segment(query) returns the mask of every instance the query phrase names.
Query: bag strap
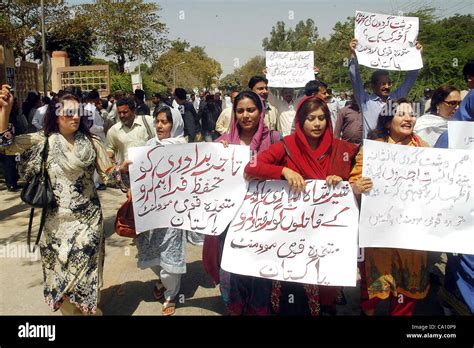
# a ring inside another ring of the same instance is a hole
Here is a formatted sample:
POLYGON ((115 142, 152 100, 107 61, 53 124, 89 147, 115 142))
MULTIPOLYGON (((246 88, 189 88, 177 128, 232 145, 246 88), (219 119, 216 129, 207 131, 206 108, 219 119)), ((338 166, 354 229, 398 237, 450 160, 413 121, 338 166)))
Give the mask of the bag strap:
POLYGON ((32 225, 34 214, 34 212, 35 208, 31 208, 30 215, 29 224, 28 228, 27 241, 28 249, 31 254, 31 252, 35 253, 36 247, 39 243, 41 237, 45 222, 47 208, 46 207, 42 209, 42 210, 39 229, 38 233, 33 249, 33 251, 31 251, 31 241, 32 225))
POLYGON ((47 137, 46 139, 43 148, 41 156, 41 177, 43 178, 45 177, 46 163, 48 155, 49 149, 49 142, 47 137))
MULTIPOLYGON (((40 223, 38 234, 32 251, 31 250, 31 240, 32 226, 34 215, 34 209, 36 208, 31 208, 28 228, 27 241, 29 251, 34 253, 38 244, 43 230, 48 206, 46 205, 42 207, 40 223)), ((46 163, 48 154, 49 146, 49 142, 47 137, 42 151, 41 170, 41 180, 47 180, 46 163)), ((45 189, 43 192, 43 201, 46 202, 47 193, 45 189)))
POLYGON ((154 137, 152 132, 151 131, 151 130, 147 122, 146 117, 145 115, 142 115, 142 120, 144 124, 144 125, 146 128, 149 138, 148 140, 153 138, 154 137))

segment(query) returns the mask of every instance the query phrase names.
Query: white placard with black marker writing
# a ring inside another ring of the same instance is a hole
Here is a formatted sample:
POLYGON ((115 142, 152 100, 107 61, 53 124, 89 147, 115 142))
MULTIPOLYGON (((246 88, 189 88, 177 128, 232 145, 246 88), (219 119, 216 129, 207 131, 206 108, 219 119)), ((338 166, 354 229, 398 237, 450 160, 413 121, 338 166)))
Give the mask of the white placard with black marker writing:
POLYGON ((169 227, 182 229, 210 235, 217 235, 223 232, 232 219, 242 203, 247 187, 247 183, 243 177, 243 171, 250 158, 250 151, 248 146, 230 145, 226 148, 220 143, 194 143, 174 145, 130 148, 128 152, 129 158, 133 163, 130 167, 131 184, 136 231, 138 233, 157 228, 169 227))
POLYGON ((423 63, 420 51, 416 48, 416 44, 419 27, 419 19, 416 17, 409 17, 380 14, 360 11, 356 11, 355 20, 354 36, 358 41, 356 49, 356 53, 359 64, 375 69, 394 70, 402 71, 422 69, 423 63))
POLYGON ((269 87, 280 87, 293 88, 304 87, 307 82, 314 79, 314 51, 308 51, 282 52, 276 51, 266 51, 266 67, 267 71, 266 75, 269 87))
POLYGON ((358 211, 349 182, 340 182, 336 188, 329 188, 323 180, 312 180, 307 182, 306 193, 295 195, 288 192, 287 181, 269 181, 251 182, 243 204, 229 227, 226 237, 221 266, 226 271, 234 273, 270 279, 311 284, 339 286, 355 286, 357 271, 357 233, 358 211))
POLYGON ((449 121, 448 124, 448 143, 450 149, 474 149, 474 122, 466 121, 449 121))
POLYGON ((361 247, 383 247, 474 254, 474 197, 473 193, 474 181, 474 151, 467 150, 438 149, 390 144, 378 141, 365 140, 363 158, 363 176, 372 178, 373 188, 368 193, 363 194, 359 230, 359 242, 361 247))

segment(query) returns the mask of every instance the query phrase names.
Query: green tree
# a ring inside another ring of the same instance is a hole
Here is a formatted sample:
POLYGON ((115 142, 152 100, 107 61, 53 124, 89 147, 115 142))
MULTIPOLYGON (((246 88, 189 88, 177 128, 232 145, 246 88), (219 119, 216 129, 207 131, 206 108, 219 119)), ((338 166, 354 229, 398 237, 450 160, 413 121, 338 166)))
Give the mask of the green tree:
POLYGON ((189 42, 185 40, 181 40, 180 38, 177 39, 170 42, 170 48, 175 51, 180 53, 184 53, 186 50, 190 48, 190 44, 189 42))
POLYGON ((149 3, 142 0, 129 0, 125 1, 103 0, 97 0, 93 3, 81 5, 78 10, 88 17, 88 25, 96 30, 100 50, 106 55, 115 57, 119 67, 120 72, 124 72, 124 66, 127 61, 132 61, 144 56, 151 61, 158 57, 164 48, 166 43, 165 36, 167 32, 165 24, 159 21, 160 18, 157 13, 161 8, 155 3, 149 3))
POLYGON ((132 93, 132 87, 131 78, 130 74, 123 73, 117 72, 111 72, 110 77, 110 88, 111 92, 118 91, 116 90, 121 90, 127 93, 132 93))
POLYGON ((117 63, 116 62, 107 60, 102 58, 92 57, 91 60, 91 64, 94 65, 109 65, 110 72, 113 73, 117 73, 119 72, 119 68, 117 63))
POLYGON ((273 26, 269 38, 264 38, 262 45, 265 51, 303 51, 312 50, 314 44, 318 37, 318 32, 314 22, 312 19, 307 19, 306 22, 301 21, 296 25, 295 29, 291 28, 287 30, 285 28, 285 23, 279 20, 274 27, 273 26))
POLYGON ((466 62, 474 57, 474 18, 471 14, 465 15, 456 14, 450 18, 439 19, 434 16, 434 9, 429 8, 419 10, 407 15, 420 17, 420 30, 418 39, 423 45, 424 49, 423 58, 424 66, 411 93, 412 98, 417 98, 421 97, 424 88, 428 87, 435 88, 445 84, 450 84, 462 89, 466 88, 466 84, 462 76, 462 68, 466 62))
POLYGON ((238 75, 234 72, 234 73, 227 74, 225 77, 220 80, 218 86, 220 90, 223 90, 227 92, 234 90, 242 90, 242 86, 239 79, 238 75))
POLYGON ((171 42, 171 48, 159 57, 152 65, 150 72, 152 79, 159 84, 172 87, 174 82, 176 82, 176 87, 181 87, 190 90, 202 88, 209 88, 217 82, 219 77, 223 73, 219 62, 207 56, 204 47, 190 47, 189 42, 178 40, 171 42), (186 63, 178 66, 182 61, 186 63), (176 81, 173 80, 176 76, 176 81))
MULTIPOLYGON (((2 8, 0 12, 0 39, 8 46, 13 48, 16 56, 25 59, 28 54, 32 53, 32 46, 33 38, 41 33, 41 13, 40 0, 2 0, 2 8)), ((58 18, 68 17, 69 9, 63 0, 44 0, 45 18, 45 23, 47 27, 58 18)))
POLYGON ((251 77, 257 75, 263 75, 263 71, 265 68, 265 57, 261 56, 254 56, 245 64, 239 68, 235 69, 232 73, 225 76, 219 83, 219 88, 229 91, 235 89, 239 90, 243 90, 248 89, 248 83, 251 77))
MULTIPOLYGON (((315 63, 320 69, 320 78, 327 83, 333 88, 338 89, 350 89, 350 81, 348 73, 348 63, 350 55, 349 48, 349 43, 354 35, 354 17, 348 17, 345 22, 338 22, 334 25, 332 34, 329 39, 322 38, 318 38, 313 47, 315 54, 315 63)), ((361 74, 364 78, 367 73, 362 67, 361 74)))
MULTIPOLYGON (((93 30, 88 26, 86 20, 81 16, 60 17, 57 21, 50 24, 46 37, 46 50, 50 53, 54 51, 62 50, 67 52, 72 66, 83 65, 90 65, 92 61, 92 56, 96 43, 96 36, 93 30)), ((34 37, 31 48, 34 59, 42 61, 42 56, 41 35, 37 33, 34 37)))
POLYGON ((248 62, 238 69, 235 72, 240 82, 240 86, 244 89, 248 88, 248 83, 251 77, 257 75, 263 75, 263 71, 265 67, 265 57, 261 56, 256 56, 251 58, 248 62))

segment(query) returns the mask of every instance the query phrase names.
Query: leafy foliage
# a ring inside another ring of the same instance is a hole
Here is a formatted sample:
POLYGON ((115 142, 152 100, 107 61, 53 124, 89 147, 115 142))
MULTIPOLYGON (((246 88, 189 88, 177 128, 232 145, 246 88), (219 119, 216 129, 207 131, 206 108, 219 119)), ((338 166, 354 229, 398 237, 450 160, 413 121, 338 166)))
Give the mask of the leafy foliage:
POLYGON ((156 3, 149 3, 142 0, 129 0, 125 1, 103 0, 97 0, 93 3, 81 5, 78 9, 84 16, 87 16, 87 22, 90 27, 95 29, 97 36, 100 50, 106 55, 116 57, 120 72, 124 72, 124 66, 127 61, 133 61, 140 57, 151 61, 155 60, 165 47, 166 41, 164 37, 167 32, 165 24, 159 21, 159 17, 157 13, 160 8, 156 3))
POLYGON ((270 33, 270 38, 264 38, 262 45, 265 51, 303 51, 312 50, 315 42, 318 37, 317 27, 312 19, 307 19, 306 22, 301 21, 296 25, 295 29, 291 28, 287 30, 285 28, 285 23, 281 21, 278 21, 270 33))
POLYGON ((119 72, 119 68, 117 63, 113 61, 110 61, 105 59, 94 57, 92 57, 91 60, 91 64, 94 65, 109 65, 110 72, 113 73, 117 73, 119 72))
POLYGON ((117 72, 111 72, 110 77, 110 88, 111 92, 118 91, 116 90, 121 90, 127 93, 132 93, 132 87, 131 78, 130 74, 123 73, 117 72))
MULTIPOLYGON (((97 40, 95 33, 88 25, 82 16, 70 16, 59 18, 50 25, 46 37, 46 50, 49 52, 62 50, 67 52, 70 59, 71 65, 75 66, 80 65, 88 65, 92 64, 92 56, 97 40)), ((34 58, 42 61, 41 34, 34 35, 31 49, 34 58)))
POLYGON ((175 76, 176 87, 182 87, 189 91, 204 87, 209 89, 215 84, 222 73, 222 69, 219 62, 207 56, 203 47, 196 46, 191 48, 189 43, 178 39, 171 43, 171 48, 159 57, 152 65, 149 72, 152 80, 161 85, 166 86, 173 86, 175 76), (186 63, 178 66, 182 61, 186 63))
POLYGON ((243 90, 248 89, 248 82, 252 76, 257 75, 263 75, 262 71, 264 70, 265 66, 265 57, 261 56, 255 56, 249 60, 246 64, 237 69, 231 74, 226 75, 220 82, 220 88, 229 91, 234 89, 243 90))
MULTIPOLYGON (((16 56, 25 59, 28 54, 32 53, 33 38, 41 34, 41 13, 40 0, 3 0, 2 8, 0 12, 0 40, 4 42, 8 46, 13 48, 16 56)), ((45 20, 46 28, 58 18, 69 18, 69 9, 63 0, 44 0, 45 20)))

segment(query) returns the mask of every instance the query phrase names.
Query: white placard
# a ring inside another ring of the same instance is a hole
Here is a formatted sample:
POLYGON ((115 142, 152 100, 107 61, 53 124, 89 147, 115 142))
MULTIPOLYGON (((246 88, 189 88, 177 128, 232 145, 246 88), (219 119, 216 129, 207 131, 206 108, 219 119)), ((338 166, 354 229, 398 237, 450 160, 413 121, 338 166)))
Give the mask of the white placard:
POLYGON ((421 54, 416 45, 419 27, 419 19, 416 17, 405 17, 371 13, 356 10, 354 36, 358 41, 356 49, 356 53, 359 64, 376 69, 395 70, 404 71, 421 69, 423 65, 421 54))
POLYGON ((288 196, 288 186, 286 181, 269 181, 251 182, 243 204, 229 227, 226 237, 221 266, 224 270, 234 273, 264 278, 311 284, 343 286, 355 286, 357 270, 357 233, 358 211, 349 182, 342 182, 335 188, 328 188, 323 180, 308 181, 305 194, 288 196))
POLYGON ((129 149, 129 159, 134 162, 130 167, 131 184, 135 222, 137 234, 154 228, 171 227, 192 231, 204 234, 217 235, 223 232, 232 219, 242 203, 247 189, 247 183, 243 177, 243 171, 250 158, 250 152, 247 146, 230 145, 226 149, 222 144, 206 143, 196 143, 150 147, 138 147, 129 149))
POLYGON ((361 247, 383 247, 474 254, 474 203, 473 188, 474 184, 473 167, 474 152, 470 150, 460 150, 425 148, 390 144, 382 142, 366 140, 364 144, 363 165, 363 176, 372 178, 373 184, 372 190, 363 195, 359 228, 359 243, 361 247))
POLYGON ((474 149, 474 122, 464 121, 449 121, 448 124, 448 143, 450 149, 474 149))
POLYGON ((284 87, 291 88, 304 87, 307 82, 314 79, 314 51, 308 51, 286 52, 272 51, 266 51, 266 66, 267 70, 266 77, 268 80, 268 87, 284 87))
POLYGON ((134 91, 137 89, 142 89, 143 85, 142 81, 142 77, 141 74, 136 73, 132 73, 131 76, 132 86, 132 90, 134 91))

